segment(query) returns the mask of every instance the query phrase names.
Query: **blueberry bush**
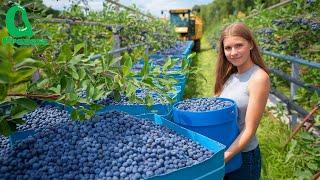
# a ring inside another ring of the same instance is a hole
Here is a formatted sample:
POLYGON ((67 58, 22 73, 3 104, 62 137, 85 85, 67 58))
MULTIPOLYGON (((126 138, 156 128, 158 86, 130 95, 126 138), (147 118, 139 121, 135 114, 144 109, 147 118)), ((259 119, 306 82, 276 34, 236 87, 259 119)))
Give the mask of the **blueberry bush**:
MULTIPOLYGON (((146 43, 150 48, 150 52, 164 48, 174 47, 176 36, 172 28, 167 24, 156 19, 149 19, 126 10, 116 10, 112 5, 105 3, 103 7, 105 11, 97 12, 85 11, 75 4, 69 9, 59 12, 47 8, 39 1, 24 0, 19 2, 26 10, 34 32, 34 37, 46 39, 50 42, 45 46, 26 47, 0 43, 0 127, 0 133, 6 136, 10 135, 17 129, 17 125, 25 123, 22 119, 23 115, 35 109, 42 100, 55 101, 73 107, 71 119, 90 119, 101 106, 96 103, 99 99, 109 96, 119 101, 122 93, 131 100, 136 100, 149 105, 153 103, 152 96, 147 95, 144 100, 136 97, 136 90, 142 88, 166 96, 166 92, 171 91, 176 82, 172 80, 167 81, 155 78, 161 74, 167 74, 168 68, 150 68, 148 56, 144 51, 144 47, 132 49, 118 57, 114 57, 106 53, 113 48, 114 39, 111 31, 102 26, 88 26, 80 24, 71 25, 67 23, 49 23, 45 21, 54 18, 89 22, 93 21, 105 24, 122 26, 124 28, 120 31, 121 47, 138 43, 146 43), (139 72, 130 71, 139 56, 143 58, 143 65, 139 72), (98 53, 102 56, 94 61, 90 59, 98 53), (137 75, 141 76, 141 79, 136 79, 137 75)), ((10 1, 4 0, 0 9, 1 22, 0 39, 8 36, 8 31, 5 26, 5 13, 14 3, 10 1)), ((174 65, 175 61, 168 61, 162 66, 170 68, 174 65)), ((18 14, 15 23, 22 24, 18 14)), ((170 97, 165 99, 170 101, 170 97)))
MULTIPOLYGON (((272 10, 265 10, 257 16, 254 16, 244 19, 244 22, 252 28, 262 49, 278 53, 292 56, 310 61, 319 63, 320 55, 319 57, 320 47, 319 41, 320 37, 320 13, 319 9, 320 5, 320 1, 310 1, 298 0, 300 1, 295 1, 284 7, 272 10)), ((319 94, 315 92, 311 92, 301 87, 300 87, 294 100, 296 102, 301 106, 310 111, 319 100, 319 94)), ((320 87, 320 80, 318 75, 320 72, 319 68, 315 68, 304 65, 299 65, 299 78, 308 85, 312 85, 316 87, 320 87)), ((279 60, 274 58, 270 58, 266 56, 265 59, 269 67, 281 70, 290 76, 291 73, 291 63, 284 60, 279 60)), ((273 86, 281 89, 283 93, 289 96, 289 82, 276 75, 271 74, 271 81, 273 86)))

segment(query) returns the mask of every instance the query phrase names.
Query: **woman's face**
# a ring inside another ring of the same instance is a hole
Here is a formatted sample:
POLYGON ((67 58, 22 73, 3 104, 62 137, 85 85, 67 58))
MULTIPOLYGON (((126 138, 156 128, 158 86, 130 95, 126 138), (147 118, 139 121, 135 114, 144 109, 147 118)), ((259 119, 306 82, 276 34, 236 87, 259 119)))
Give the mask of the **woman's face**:
POLYGON ((223 41, 224 48, 224 52, 227 59, 230 63, 237 67, 244 65, 250 61, 251 61, 250 56, 250 49, 252 46, 252 44, 245 39, 239 36, 226 36, 223 41))

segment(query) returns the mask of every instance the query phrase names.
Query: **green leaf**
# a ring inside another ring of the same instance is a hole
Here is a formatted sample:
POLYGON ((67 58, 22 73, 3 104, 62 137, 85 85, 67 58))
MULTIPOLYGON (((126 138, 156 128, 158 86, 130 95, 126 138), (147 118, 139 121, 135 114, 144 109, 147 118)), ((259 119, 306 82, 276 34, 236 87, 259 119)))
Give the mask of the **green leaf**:
POLYGON ((87 87, 87 92, 88 98, 92 98, 94 94, 94 87, 95 86, 91 85, 87 87))
POLYGON ((152 97, 153 96, 147 95, 145 99, 145 104, 148 106, 152 106, 154 103, 154 101, 152 97))
POLYGON ((28 80, 30 80, 33 74, 36 70, 36 68, 31 68, 27 69, 20 69, 20 70, 13 73, 12 82, 14 84, 22 82, 28 80))
POLYGON ((160 66, 156 66, 152 71, 153 75, 158 76, 160 73, 161 75, 161 70, 160 66))
POLYGON ((92 104, 91 106, 90 104, 90 109, 91 109, 95 111, 99 110, 103 108, 103 106, 99 104, 92 104))
POLYGON ((9 136, 11 133, 11 129, 8 123, 5 119, 2 118, 4 117, 0 117, 0 134, 1 134, 5 136, 9 136))
POLYGON ((191 59, 196 56, 196 53, 194 53, 196 52, 192 53, 187 56, 187 59, 191 59))
POLYGON ((0 59, 1 61, 10 59, 12 56, 11 57, 11 52, 13 52, 13 46, 11 45, 7 45, 9 46, 0 46, 0 59))
POLYGON ((121 96, 119 91, 114 91, 113 93, 113 97, 114 97, 116 101, 120 101, 121 96))
POLYGON ((33 101, 29 99, 25 98, 18 98, 20 99, 16 99, 15 102, 16 103, 26 109, 30 111, 31 111, 37 108, 37 104, 33 101))
POLYGON ((61 51, 57 59, 58 62, 65 61, 67 61, 71 59, 72 55, 71 49, 69 45, 68 44, 64 44, 61 48, 61 51))
POLYGON ((35 68, 44 67, 45 64, 43 62, 34 60, 35 59, 28 58, 23 59, 20 63, 19 63, 14 66, 15 70, 19 70, 20 69, 29 67, 30 68, 35 68))
POLYGON ((79 76, 75 67, 73 66, 69 66, 70 68, 70 73, 73 78, 77 80, 79 80, 79 76))
POLYGON ((126 66, 122 66, 122 72, 124 77, 126 77, 130 72, 130 68, 126 66))
POLYGON ((84 49, 85 43, 81 43, 76 45, 75 44, 74 51, 73 55, 74 53, 74 55, 78 53, 83 47, 84 49))
POLYGON ((82 80, 85 78, 86 74, 86 72, 84 68, 80 68, 79 73, 79 79, 82 80))
POLYGON ((115 85, 119 85, 119 87, 123 87, 123 82, 121 80, 121 76, 117 74, 117 75, 114 76, 114 81, 115 85))
POLYGON ((7 95, 7 89, 8 91, 7 86, 6 84, 0 84, 0 102, 4 100, 5 99, 7 95))
POLYGON ((61 90, 64 90, 67 86, 67 80, 66 76, 62 76, 60 80, 61 90))
POLYGON ((124 61, 124 66, 128 67, 130 70, 132 67, 132 60, 130 56, 124 56, 125 62, 124 61))
POLYGON ((40 81, 37 81, 37 84, 36 84, 38 88, 44 88, 47 84, 49 81, 49 79, 44 79, 40 81))
POLYGON ((73 56, 71 60, 70 59, 69 64, 75 65, 76 64, 77 64, 83 60, 82 57, 84 56, 81 54, 79 55, 73 56))
POLYGON ((33 55, 32 54, 33 48, 21 48, 17 49, 13 55, 13 60, 14 58, 15 63, 17 63, 17 64, 22 62, 24 59, 29 58, 33 55))
POLYGON ((171 67, 173 63, 171 58, 168 58, 168 59, 164 65, 163 66, 163 71, 167 71, 170 67, 170 65, 171 67))
POLYGON ((70 115, 71 119, 75 120, 78 119, 78 113, 79 113, 77 109, 73 109, 71 112, 71 117, 70 115))
MULTIPOLYGON (((31 111, 27 110, 24 110, 22 111, 15 113, 17 114, 12 115, 12 117, 10 118, 15 119, 20 119, 26 114, 31 111)), ((20 120, 16 120, 15 122, 19 121, 20 120)))
POLYGON ((86 119, 86 115, 84 111, 83 112, 83 108, 81 109, 79 109, 78 114, 78 119, 81 120, 85 120, 86 119))
POLYGON ((73 80, 74 79, 68 78, 66 78, 67 80, 66 90, 64 91, 69 92, 73 92, 74 90, 75 84, 73 80))
POLYGON ((79 82, 81 83, 81 87, 84 89, 88 89, 87 88, 90 82, 87 78, 86 80, 79 82))
POLYGON ((141 70, 141 76, 147 76, 149 74, 150 66, 148 62, 149 61, 144 61, 144 65, 142 69, 141 70))
POLYGON ((21 82, 23 83, 15 84, 14 86, 10 86, 12 87, 7 91, 18 93, 23 93, 28 92, 28 88, 30 83, 28 82, 21 82))
POLYGON ((12 72, 13 66, 10 60, 8 59, 11 58, 6 56, 9 56, 7 51, 8 50, 1 46, 0 47, 0 79, 0 83, 9 83, 10 81, 10 76, 12 76, 12 72), (6 52, 3 52, 4 51, 6 52))
POLYGON ((143 81, 141 82, 143 82, 151 86, 155 86, 153 82, 153 79, 151 78, 145 78, 141 80, 143 81))
POLYGON ((109 66, 113 67, 113 66, 117 64, 121 61, 122 57, 120 56, 121 57, 111 58, 113 59, 109 62, 109 66))
POLYGON ((185 71, 188 69, 189 63, 189 59, 185 58, 182 60, 182 70, 185 71))
POLYGON ((4 74, 0 72, 0 83, 7 84, 9 83, 9 76, 6 74, 4 74))
POLYGON ((134 86, 130 83, 127 85, 127 93, 130 97, 130 95, 134 95, 136 92, 136 87, 134 86))
POLYGON ((19 125, 24 124, 26 123, 26 122, 20 118, 14 118, 14 119, 9 122, 11 122, 15 124, 21 124, 19 125))
POLYGON ((77 104, 79 98, 77 94, 78 93, 72 92, 70 92, 69 95, 69 100, 71 103, 71 105, 73 105, 77 104))
POLYGON ((57 94, 60 94, 61 92, 61 86, 62 85, 58 84, 57 87, 53 87, 49 88, 49 90, 57 94))

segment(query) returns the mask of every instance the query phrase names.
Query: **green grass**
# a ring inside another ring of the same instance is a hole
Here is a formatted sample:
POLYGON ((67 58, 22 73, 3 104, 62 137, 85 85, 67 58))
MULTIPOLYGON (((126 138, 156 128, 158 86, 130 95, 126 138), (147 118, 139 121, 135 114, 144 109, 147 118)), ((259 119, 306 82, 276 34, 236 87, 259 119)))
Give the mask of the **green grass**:
POLYGON ((192 61, 191 66, 199 68, 199 70, 197 73, 190 75, 187 81, 184 98, 203 97, 209 97, 213 96, 214 78, 214 65, 216 61, 216 53, 211 47, 209 43, 206 39, 207 38, 202 38, 201 43, 201 52, 196 54, 192 61), (206 80, 203 78, 205 76, 206 80))
POLYGON ((287 126, 279 121, 274 120, 265 114, 262 119, 259 127, 257 133, 261 150, 262 156, 262 173, 261 179, 266 180, 289 179, 293 179, 292 177, 294 172, 293 171, 294 168, 288 163, 285 162, 286 155, 288 151, 288 149, 284 147, 285 142, 288 138, 290 131, 287 126))

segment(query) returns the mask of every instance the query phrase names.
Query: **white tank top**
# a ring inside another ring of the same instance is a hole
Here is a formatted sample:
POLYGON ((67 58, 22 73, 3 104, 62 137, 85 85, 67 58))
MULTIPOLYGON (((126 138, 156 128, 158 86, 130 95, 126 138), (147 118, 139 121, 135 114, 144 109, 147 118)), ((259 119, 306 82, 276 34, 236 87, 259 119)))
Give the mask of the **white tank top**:
MULTIPOLYGON (((260 68, 260 67, 254 64, 252 67, 245 72, 241 74, 232 74, 226 82, 223 87, 222 93, 221 93, 220 97, 228 98, 233 100, 236 102, 238 109, 238 126, 240 130, 240 133, 243 129, 245 124, 245 119, 247 107, 248 106, 249 96, 248 87, 249 81, 253 73, 260 68)), ((258 141, 256 135, 254 135, 251 139, 248 144, 242 151, 243 152, 251 151, 251 150, 255 149, 258 145, 258 141)))

